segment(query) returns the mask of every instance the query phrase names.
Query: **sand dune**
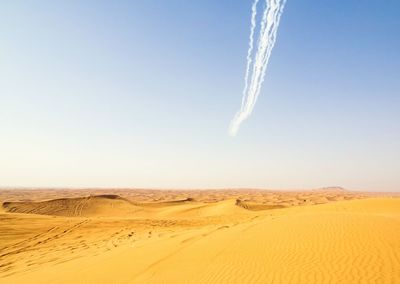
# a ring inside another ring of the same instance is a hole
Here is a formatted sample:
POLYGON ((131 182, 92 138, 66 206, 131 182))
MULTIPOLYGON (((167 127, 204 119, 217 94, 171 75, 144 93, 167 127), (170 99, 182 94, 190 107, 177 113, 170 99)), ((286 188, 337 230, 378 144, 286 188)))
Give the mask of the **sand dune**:
POLYGON ((400 198, 379 197, 374 194, 359 194, 329 189, 321 191, 273 192, 248 191, 244 192, 188 192, 164 193, 154 192, 152 197, 145 198, 112 191, 108 194, 97 192, 101 196, 88 196, 88 191, 79 193, 85 197, 74 196, 48 200, 50 193, 45 193, 40 197, 21 193, 19 200, 7 201, 7 196, 3 192, 4 212, 0 213, 0 283, 400 283, 400 198))
POLYGON ((4 210, 8 212, 60 216, 66 216, 70 217, 77 216, 87 217, 94 216, 122 216, 131 215, 140 210, 140 208, 134 205, 129 201, 117 195, 97 195, 99 196, 94 196, 75 198, 64 198, 38 202, 7 202, 3 203, 4 210))
POLYGON ((3 202, 3 210, 9 213, 17 213, 74 217, 138 217, 167 218, 185 218, 206 217, 226 215, 232 215, 239 212, 244 213, 245 206, 238 206, 237 201, 230 199, 218 202, 209 203, 195 202, 189 198, 179 200, 159 202, 134 203, 117 195, 99 195, 79 198, 65 198, 36 202, 32 201, 18 202, 3 202))

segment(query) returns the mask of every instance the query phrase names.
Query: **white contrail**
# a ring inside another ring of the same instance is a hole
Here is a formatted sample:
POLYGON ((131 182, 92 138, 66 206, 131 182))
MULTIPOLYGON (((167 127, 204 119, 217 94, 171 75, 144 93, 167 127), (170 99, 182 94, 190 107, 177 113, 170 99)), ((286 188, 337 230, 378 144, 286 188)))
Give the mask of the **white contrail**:
POLYGON ((251 26, 249 40, 249 46, 247 56, 247 63, 245 77, 245 84, 243 92, 242 101, 242 105, 243 105, 246 98, 246 96, 248 85, 248 80, 250 68, 252 61, 252 53, 254 42, 254 33, 256 26, 257 5, 259 0, 254 0, 252 7, 251 26))
POLYGON ((241 108, 232 121, 229 129, 230 135, 235 136, 241 123, 250 115, 253 109, 260 92, 262 84, 264 80, 268 63, 275 41, 280 19, 286 0, 266 0, 266 6, 263 13, 260 26, 257 47, 253 63, 253 52, 254 34, 256 27, 257 3, 258 5, 259 0, 254 0, 252 7, 251 24, 249 42, 249 47, 247 57, 247 63, 245 77, 245 84, 244 88, 241 108))

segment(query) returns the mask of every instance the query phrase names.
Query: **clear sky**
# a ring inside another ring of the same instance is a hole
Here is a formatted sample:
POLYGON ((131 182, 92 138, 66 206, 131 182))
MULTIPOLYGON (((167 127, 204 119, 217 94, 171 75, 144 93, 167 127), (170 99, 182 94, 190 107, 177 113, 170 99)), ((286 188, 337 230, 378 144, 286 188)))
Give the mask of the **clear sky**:
POLYGON ((280 24, 277 41, 270 60, 265 82, 252 116, 243 123, 236 138, 228 135, 228 125, 240 105, 250 24, 251 0, 216 0, 187 1, 183 0, 97 1, 27 1, 10 0, 0 2, 0 186, 75 186, 191 188, 242 187, 281 188, 308 188, 337 185, 353 189, 400 191, 400 0, 345 0, 341 1, 315 0, 288 0, 280 24))

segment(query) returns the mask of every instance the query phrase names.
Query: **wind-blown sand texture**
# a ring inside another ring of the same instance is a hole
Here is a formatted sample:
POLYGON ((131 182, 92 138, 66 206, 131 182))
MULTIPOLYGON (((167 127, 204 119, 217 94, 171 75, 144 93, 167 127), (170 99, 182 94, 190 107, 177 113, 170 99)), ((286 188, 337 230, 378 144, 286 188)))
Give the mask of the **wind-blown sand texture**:
POLYGON ((301 191, 221 190, 172 191, 115 189, 50 190, 0 190, 0 201, 3 205, 0 210, 0 283, 400 283, 400 199, 392 194, 357 193, 335 188, 301 191))

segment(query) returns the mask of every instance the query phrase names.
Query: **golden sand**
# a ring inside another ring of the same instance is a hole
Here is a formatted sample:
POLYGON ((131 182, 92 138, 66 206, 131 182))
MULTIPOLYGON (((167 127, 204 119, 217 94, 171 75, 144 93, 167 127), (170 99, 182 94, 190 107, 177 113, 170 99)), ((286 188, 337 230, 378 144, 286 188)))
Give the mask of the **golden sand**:
POLYGON ((0 190, 0 201, 4 204, 0 210, 0 283, 400 283, 400 198, 368 193, 354 193, 338 189, 327 189, 314 191, 279 192, 250 190, 202 191, 99 190, 0 190))

